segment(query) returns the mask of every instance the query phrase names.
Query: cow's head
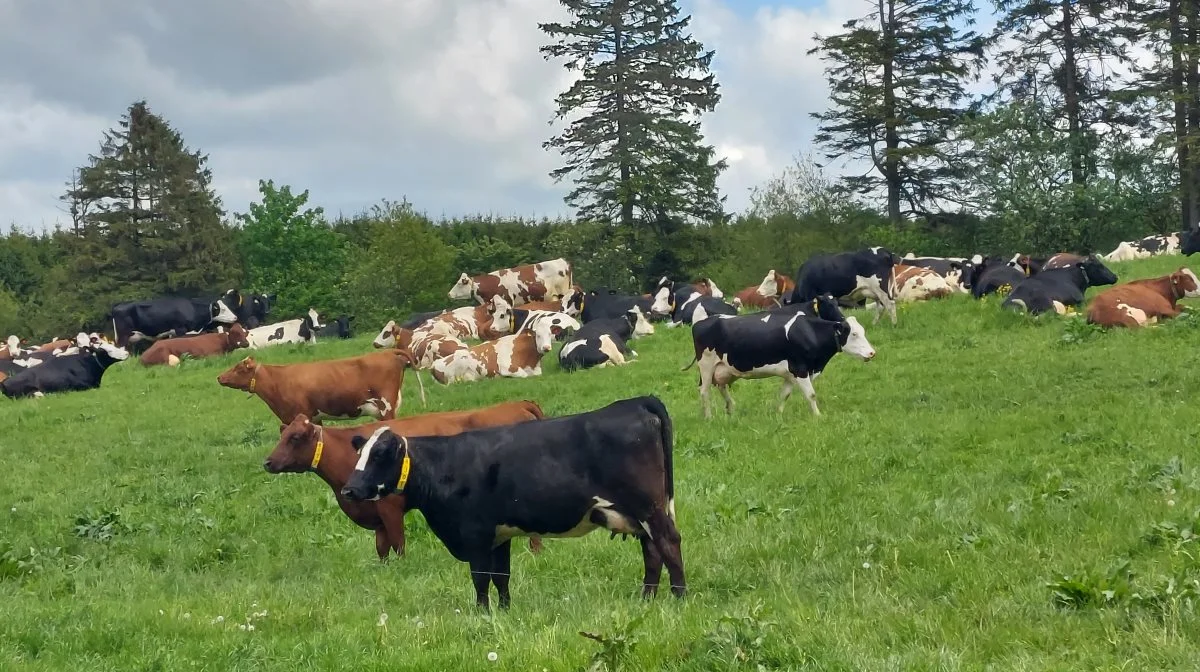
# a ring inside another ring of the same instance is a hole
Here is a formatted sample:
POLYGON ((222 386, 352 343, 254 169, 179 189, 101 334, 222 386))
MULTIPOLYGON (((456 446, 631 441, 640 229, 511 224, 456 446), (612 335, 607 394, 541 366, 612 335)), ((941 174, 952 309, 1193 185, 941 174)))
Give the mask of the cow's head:
POLYGON ((837 337, 841 351, 866 361, 870 361, 875 355, 875 350, 867 340, 864 327, 858 321, 856 317, 850 316, 840 323, 837 329, 837 337))
POLYGON ((389 320, 375 339, 373 340, 372 345, 375 348, 386 348, 395 347, 395 338, 393 330, 396 326, 395 320, 389 320))
POLYGON ((1175 289, 1175 294, 1181 298, 1195 298, 1200 297, 1200 281, 1194 272, 1185 267, 1180 267, 1180 269, 1170 275, 1171 284, 1175 289))
POLYGON ((1185 256, 1200 252, 1200 227, 1193 227, 1180 233, 1180 242, 1181 246, 1180 253, 1185 256))
POLYGON ((626 317, 632 329, 631 338, 636 338, 640 336, 653 335, 655 328, 639 307, 635 305, 626 312, 626 317))
POLYGON ((352 501, 375 501, 396 491, 401 472, 403 459, 407 456, 407 443, 384 425, 377 429, 370 437, 354 436, 351 440, 351 445, 360 454, 355 468, 346 484, 341 491, 342 495, 352 501))
POLYGON ((307 311, 307 316, 311 330, 316 330, 323 329, 326 325, 320 322, 319 314, 315 309, 311 308, 307 311))
POLYGON ((131 355, 125 348, 121 348, 106 342, 101 342, 94 345, 89 345, 88 348, 93 354, 96 359, 102 366, 106 368, 114 363, 126 360, 131 355))
POLYGON ((237 315, 234 311, 234 306, 238 305, 227 303, 228 291, 226 295, 214 302, 210 306, 210 321, 227 324, 231 324, 237 321, 237 315))
POLYGON ((473 295, 476 288, 476 283, 464 272, 452 288, 448 293, 448 297, 452 300, 461 300, 470 299, 473 295))
POLYGON ((218 376, 218 383, 223 386, 252 392, 251 384, 254 380, 258 366, 257 362, 251 357, 246 357, 218 376))
POLYGON ((759 295, 768 298, 772 298, 779 295, 779 284, 776 271, 771 268, 758 287, 756 291, 759 295))
POLYGON ((577 330, 581 327, 580 323, 570 316, 563 313, 555 313, 538 314, 530 318, 529 328, 533 333, 537 352, 544 354, 550 352, 557 336, 567 329, 573 329, 577 330))
POLYGON ((1089 286, 1108 285, 1115 284, 1118 280, 1117 275, 1110 269, 1094 254, 1084 257, 1077 265, 1085 274, 1089 286))
POLYGON ((832 294, 822 294, 814 299, 815 311, 818 317, 826 320, 838 322, 844 322, 846 319, 840 308, 838 301, 832 294))
POLYGON ((669 315, 674 311, 675 305, 675 297, 670 283, 664 286, 660 283, 652 296, 651 313, 659 315, 669 315))
POLYGON ((350 323, 356 318, 352 315, 343 315, 336 318, 335 322, 337 326, 337 335, 339 338, 346 339, 351 338, 352 334, 350 323))
POLYGON ((280 426, 280 438, 274 449, 265 459, 263 465, 267 472, 275 474, 286 472, 304 472, 315 467, 317 443, 321 438, 321 429, 304 414, 297 414, 290 424, 280 426))
POLYGON ((716 298, 723 299, 723 293, 711 278, 702 278, 695 282, 693 286, 702 293, 716 298))
POLYGON ((6 347, 8 348, 9 352, 15 355, 20 351, 20 339, 15 335, 10 335, 6 340, 6 347))
POLYGON ((487 311, 492 320, 492 329, 498 333, 503 334, 512 333, 516 331, 515 318, 512 305, 500 295, 496 295, 491 298, 487 304, 487 311))
POLYGON ((572 287, 571 291, 561 298, 562 312, 572 316, 577 317, 581 315, 586 298, 586 296, 582 289, 577 285, 572 287))
POLYGON ((227 351, 231 352, 236 349, 241 348, 248 348, 250 345, 248 339, 248 332, 238 323, 234 323, 224 335, 227 346, 227 351))

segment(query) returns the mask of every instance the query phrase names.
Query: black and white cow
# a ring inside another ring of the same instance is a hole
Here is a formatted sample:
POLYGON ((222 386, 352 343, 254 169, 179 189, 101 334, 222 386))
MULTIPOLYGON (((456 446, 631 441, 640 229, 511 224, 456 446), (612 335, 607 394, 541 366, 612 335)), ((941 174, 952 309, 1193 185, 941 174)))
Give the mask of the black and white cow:
POLYGON ((276 298, 276 294, 266 294, 244 293, 236 289, 230 289, 216 299, 230 308, 236 317, 236 321, 246 329, 250 329, 261 325, 266 322, 267 315, 271 310, 276 298))
MULTIPOLYGON (((729 317, 715 316, 693 325, 694 358, 682 371, 699 362, 699 392, 704 416, 711 419, 710 388, 715 385, 725 400, 727 414, 732 414, 734 403, 728 388, 738 379, 777 377, 783 378, 779 408, 780 413, 796 386, 801 389, 814 415, 820 415, 812 382, 838 352, 844 352, 869 362, 876 352, 867 339, 864 329, 854 316, 839 320, 826 320, 817 315, 810 305, 796 309, 797 303, 782 308, 757 314, 729 317)), ((836 303, 829 300, 826 305, 837 311, 836 303)), ((824 302, 818 301, 818 311, 824 302)))
POLYGON ((804 303, 812 301, 821 294, 830 294, 838 298, 863 299, 870 298, 875 301, 875 314, 874 323, 878 323, 881 315, 886 309, 893 324, 897 322, 895 302, 891 298, 890 280, 894 266, 900 259, 887 249, 878 246, 856 251, 810 257, 800 266, 795 277, 795 287, 785 303, 804 303))
POLYGON ((113 305, 110 315, 114 330, 114 341, 117 347, 123 348, 130 344, 184 335, 190 331, 201 331, 216 323, 231 324, 237 320, 237 314, 222 300, 210 302, 194 299, 175 297, 168 297, 142 301, 124 302, 113 305))
POLYGON ((580 315, 579 321, 585 324, 591 321, 602 319, 620 318, 631 309, 636 307, 653 320, 656 316, 651 314, 652 299, 644 296, 622 294, 616 290, 605 287, 597 287, 585 293, 579 309, 580 315))
POLYGON ((738 315, 737 308, 716 297, 703 295, 702 293, 693 290, 686 298, 676 297, 669 315, 670 321, 666 324, 670 329, 683 325, 692 325, 713 315, 738 315))
POLYGON ((995 257, 987 257, 973 268, 968 279, 972 296, 977 299, 992 293, 1005 294, 1027 278, 1025 271, 1017 265, 1016 258, 1010 259, 995 257))
POLYGON ((247 338, 250 348, 257 349, 263 347, 291 343, 315 343, 317 339, 317 334, 325 325, 320 323, 317 311, 310 308, 305 316, 299 319, 294 319, 255 328, 247 331, 247 338))
POLYGON ((332 322, 328 323, 318 330, 318 335, 322 337, 333 338, 347 339, 352 337, 352 332, 350 324, 355 318, 353 316, 341 315, 332 322))
POLYGON ((654 328, 639 307, 635 306, 620 317, 594 320, 583 325, 559 351, 559 360, 561 368, 566 371, 609 365, 623 365, 627 363, 625 355, 637 356, 636 352, 629 348, 627 342, 636 337, 654 334, 654 328))
POLYGON ((369 437, 351 439, 360 457, 341 494, 351 501, 373 501, 397 492, 406 495, 408 509, 421 511, 429 527, 456 559, 469 563, 478 606, 488 607, 490 582, 496 586, 501 609, 509 607, 510 539, 520 536, 579 537, 599 528, 640 539, 644 564, 643 596, 655 596, 665 562, 673 594, 683 597, 686 587, 679 533, 674 522, 673 427, 666 408, 657 397, 648 396, 618 401, 594 411, 472 431, 444 437, 402 437, 383 426, 369 437))
POLYGON ((679 303, 686 300, 695 292, 718 299, 724 299, 723 291, 709 278, 702 278, 693 283, 675 282, 664 276, 658 282, 651 294, 652 301, 649 314, 654 315, 667 315, 673 313, 679 303))
POLYGON ((1054 311, 1060 314, 1066 313, 1066 307, 1080 305, 1084 300, 1084 293, 1088 287, 1113 284, 1117 282, 1118 277, 1093 254, 1070 267, 1045 270, 1024 280, 1015 286, 1003 303, 1003 307, 1016 307, 1023 308, 1032 314, 1054 311))
POLYGON ((10 398, 33 396, 40 397, 46 394, 68 391, 81 391, 99 387, 103 376, 108 367, 129 357, 129 351, 100 340, 97 344, 89 344, 75 353, 49 358, 40 365, 22 371, 0 381, 0 392, 10 398))
POLYGON ((955 257, 933 257, 929 256, 919 257, 910 254, 899 261, 905 265, 926 268, 933 271, 946 280, 952 289, 958 292, 965 293, 970 293, 970 275, 976 264, 982 263, 983 259, 982 255, 976 255, 970 259, 955 257))
POLYGON ((1135 241, 1121 242, 1111 253, 1102 256, 1102 260, 1112 262, 1139 259, 1162 255, 1171 255, 1180 253, 1185 232, 1174 232, 1176 233, 1151 235, 1135 241))

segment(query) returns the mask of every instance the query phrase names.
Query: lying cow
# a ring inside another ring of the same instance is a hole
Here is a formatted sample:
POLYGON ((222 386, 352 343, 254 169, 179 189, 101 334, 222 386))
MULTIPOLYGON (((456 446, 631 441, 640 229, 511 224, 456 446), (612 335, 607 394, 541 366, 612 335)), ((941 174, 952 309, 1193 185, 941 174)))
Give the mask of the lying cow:
POLYGON ((302 318, 284 321, 251 329, 248 334, 249 347, 255 349, 271 346, 292 343, 317 343, 317 332, 325 326, 320 323, 317 311, 310 308, 302 318))
POLYGON ((114 330, 114 341, 117 346, 123 348, 132 343, 184 335, 188 332, 205 330, 214 323, 231 324, 238 320, 233 310, 222 300, 210 302, 185 298, 170 297, 142 301, 116 303, 109 312, 114 330))
POLYGON ((790 293, 794 288, 794 281, 785 274, 779 273, 771 268, 760 284, 756 286, 748 287, 737 294, 731 304, 738 309, 745 307, 763 309, 781 306, 782 297, 790 293))
POLYGON ((1180 254, 1182 232, 1175 233, 1150 235, 1136 241, 1121 242, 1111 253, 1102 256, 1102 260, 1110 262, 1125 261, 1163 255, 1180 254))
POLYGON ((651 315, 652 298, 646 296, 621 294, 614 290, 602 286, 589 291, 580 298, 580 314, 579 321, 585 324, 595 320, 617 318, 621 317, 635 306, 645 315, 651 315))
MULTIPOLYGON (((353 427, 324 427, 312 423, 307 416, 300 414, 289 424, 280 426, 280 438, 275 448, 264 461, 264 469, 271 474, 314 472, 331 487, 342 511, 357 525, 375 532, 376 550, 380 560, 386 560, 391 551, 403 556, 405 549, 405 493, 397 493, 375 501, 350 501, 341 492, 352 474, 359 457, 351 443, 354 437, 368 438, 381 426, 405 436, 449 436, 469 430, 506 425, 545 417, 541 409, 534 401, 510 401, 479 409, 432 413, 358 425, 353 427)), ((534 536, 530 538, 530 548, 534 553, 541 552, 540 537, 534 536)))
POLYGON ((928 268, 903 264, 898 264, 893 267, 893 275, 890 282, 892 298, 899 303, 922 301, 950 296, 956 291, 942 275, 928 268))
POLYGON ((412 365, 412 354, 402 350, 390 350, 341 359, 280 365, 265 365, 247 357, 218 376, 218 383, 226 387, 245 391, 262 399, 281 422, 289 423, 300 413, 319 423, 325 418, 356 418, 366 414, 381 420, 392 420, 402 402, 401 393, 405 368, 412 365))
POLYGON ((702 278, 692 283, 674 282, 664 276, 658 282, 655 288, 651 293, 652 301, 650 309, 650 314, 668 315, 674 312, 678 304, 686 300, 694 294, 698 293, 703 296, 719 299, 723 299, 723 293, 710 278, 702 278))
POLYGON ((493 296, 502 296, 511 306, 518 306, 531 301, 557 300, 570 293, 573 282, 572 265, 562 257, 551 260, 494 271, 472 277, 463 272, 459 279, 448 293, 449 298, 453 300, 471 299, 480 304, 486 304, 493 296))
POLYGON ((897 321, 895 304, 891 298, 890 282, 897 257, 888 250, 880 246, 857 251, 826 255, 815 255, 803 263, 797 271, 794 290, 785 303, 808 303, 821 294, 830 294, 838 298, 874 298, 876 309, 874 323, 878 322, 885 309, 894 325, 897 321))
POLYGON ((1007 295, 1017 285, 1027 278, 1025 271, 1017 265, 1016 261, 993 257, 988 257, 971 269, 968 281, 972 296, 977 299, 993 293, 1007 295))
POLYGON ((573 318, 562 313, 533 312, 529 318, 515 333, 462 350, 436 360, 430 367, 430 373, 439 383, 446 384, 462 381, 472 381, 493 377, 521 377, 541 376, 541 358, 552 349, 556 334, 566 329, 578 329, 582 326, 573 318))
POLYGON ((925 268, 934 272, 944 279, 954 292, 970 293, 970 279, 973 269, 979 264, 983 263, 984 258, 980 255, 975 255, 971 258, 953 257, 938 257, 928 256, 918 257, 910 253, 899 261, 904 265, 925 268))
POLYGON ((128 358, 129 351, 106 342, 101 342, 80 347, 78 352, 56 357, 52 356, 41 365, 15 373, 0 382, 0 390, 6 397, 15 398, 30 396, 40 397, 46 394, 68 391, 80 391, 98 388, 105 372, 112 365, 128 358))
POLYGON ((675 524, 672 421, 660 399, 648 396, 618 401, 591 412, 526 422, 510 426, 470 431, 448 437, 406 437, 382 427, 366 439, 351 439, 360 456, 353 474, 341 493, 352 501, 374 501, 396 492, 407 493, 407 508, 421 511, 430 528, 456 559, 469 564, 478 606, 489 607, 489 584, 496 585, 500 608, 508 608, 511 540, 515 536, 576 537, 600 528, 640 539, 644 566, 642 593, 646 598, 656 594, 664 562, 668 570, 672 592, 681 598, 687 590, 679 534, 675 524))
POLYGON ((772 312, 732 317, 715 316, 693 325, 694 358, 682 371, 699 362, 699 390, 704 418, 711 418, 710 387, 715 385, 725 400, 727 414, 733 414, 734 403, 728 388, 738 379, 776 377, 783 378, 779 408, 780 413, 795 387, 801 388, 814 415, 820 415, 812 382, 824 369, 833 356, 842 351, 869 362, 876 354, 866 337, 865 330, 854 316, 836 321, 822 319, 809 307, 798 308, 791 304, 791 315, 772 312))
POLYGON ((597 320, 584 324, 559 351, 559 363, 563 371, 570 371, 608 365, 623 365, 627 363, 626 354, 636 357, 636 353, 628 347, 627 342, 639 336, 654 334, 653 326, 639 308, 634 306, 623 317, 597 320))
POLYGON ((341 315, 331 322, 327 323, 317 331, 317 335, 321 337, 329 338, 348 339, 352 337, 352 332, 350 324, 355 319, 353 315, 341 315))
POLYGON ((1001 305, 1005 307, 1019 307, 1035 315, 1053 310, 1060 314, 1066 314, 1067 307, 1082 304, 1087 287, 1112 284, 1117 281, 1117 276, 1094 255, 1092 255, 1069 267, 1043 270, 1016 285, 1001 305))
POLYGON ((1137 280, 1107 289, 1097 294, 1088 306, 1087 322, 1108 327, 1122 326, 1133 328, 1155 323, 1160 320, 1177 317, 1183 310, 1176 305, 1180 299, 1200 297, 1200 282, 1194 272, 1183 266, 1178 271, 1164 276, 1149 279, 1137 280))
POLYGON ((140 362, 146 366, 159 365, 179 366, 182 356, 187 355, 194 358, 201 358, 230 353, 236 349, 249 347, 247 332, 236 322, 229 330, 223 333, 213 333, 160 340, 151 345, 149 349, 141 355, 140 362))

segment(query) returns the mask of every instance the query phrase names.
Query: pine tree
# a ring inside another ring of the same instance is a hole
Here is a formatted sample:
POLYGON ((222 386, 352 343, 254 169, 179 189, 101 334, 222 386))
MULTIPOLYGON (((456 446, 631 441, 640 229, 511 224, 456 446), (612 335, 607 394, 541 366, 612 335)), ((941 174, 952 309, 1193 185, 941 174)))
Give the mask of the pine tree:
POLYGON ((206 166, 207 156, 186 149, 181 135, 164 120, 151 112, 143 100, 133 103, 116 128, 105 132, 99 154, 90 156, 88 165, 81 168, 64 198, 78 221, 68 264, 72 275, 80 282, 77 290, 81 303, 102 311, 112 301, 168 294, 192 295, 219 291, 238 276, 230 228, 223 223, 220 200, 211 189, 212 174, 206 166))
POLYGON ((869 160, 874 170, 864 175, 843 177, 842 187, 851 193, 870 194, 886 190, 888 219, 897 223, 907 214, 923 214, 939 207, 939 201, 954 201, 962 175, 953 155, 953 129, 970 106, 965 84, 978 75, 985 39, 956 25, 972 26, 975 9, 972 0, 872 0, 872 10, 861 18, 846 22, 844 33, 817 37, 817 46, 808 53, 819 53, 829 63, 825 70, 831 85, 831 106, 827 111, 811 115, 821 122, 815 141, 824 147, 826 159, 853 157, 869 160))
POLYGON ((560 0, 574 19, 570 24, 548 23, 539 26, 554 41, 540 49, 546 58, 565 58, 565 67, 582 75, 571 87, 556 98, 558 120, 574 117, 563 132, 543 144, 564 154, 566 164, 550 174, 557 180, 574 175, 575 187, 565 199, 583 218, 617 222, 632 231, 637 217, 649 221, 648 230, 666 236, 672 227, 655 226, 663 217, 712 221, 722 216, 724 199, 718 195, 717 176, 727 167, 724 160, 714 161, 714 147, 704 144, 698 115, 715 109, 720 97, 714 75, 708 72, 714 51, 707 51, 687 33, 691 17, 681 16, 676 0, 560 0))

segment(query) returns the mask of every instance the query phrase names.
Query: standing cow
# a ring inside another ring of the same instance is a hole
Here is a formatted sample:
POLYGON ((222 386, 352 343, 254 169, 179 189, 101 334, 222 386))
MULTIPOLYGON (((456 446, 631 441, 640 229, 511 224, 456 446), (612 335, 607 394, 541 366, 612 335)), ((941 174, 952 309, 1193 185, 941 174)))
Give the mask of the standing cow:
POLYGON ((840 299, 872 298, 876 303, 874 323, 878 322, 885 309, 894 325, 897 320, 895 304, 891 297, 890 283, 894 265, 900 261, 893 253, 883 247, 872 247, 857 251, 811 257, 801 265, 796 274, 795 287, 787 303, 807 303, 826 293, 840 299))

